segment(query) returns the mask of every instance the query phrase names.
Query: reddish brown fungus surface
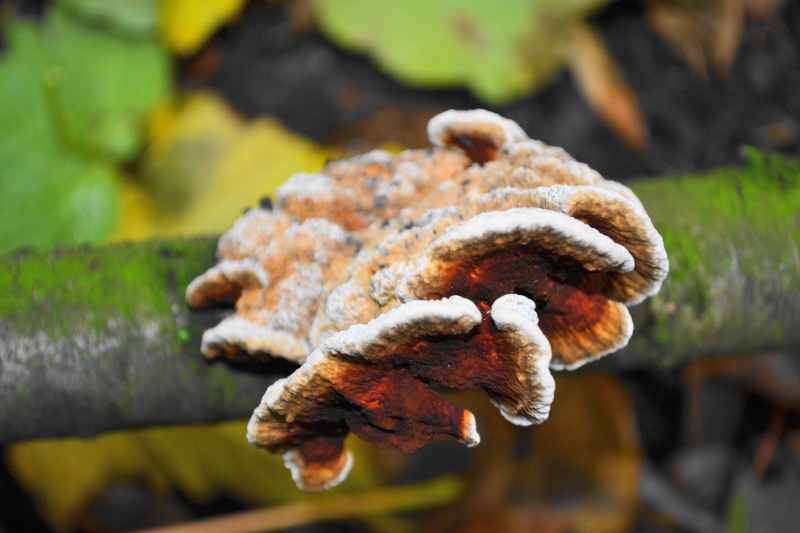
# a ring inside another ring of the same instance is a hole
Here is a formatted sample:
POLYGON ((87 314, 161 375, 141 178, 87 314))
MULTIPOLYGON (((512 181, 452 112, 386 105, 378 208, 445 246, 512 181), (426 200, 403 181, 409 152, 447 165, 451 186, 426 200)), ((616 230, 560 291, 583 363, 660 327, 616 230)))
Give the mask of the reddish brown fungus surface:
POLYGON ((540 327, 550 343, 554 355, 572 362, 580 358, 574 352, 576 348, 575 337, 582 336, 601 338, 605 337, 603 331, 620 322, 612 317, 618 313, 617 305, 603 294, 607 279, 605 273, 588 271, 571 258, 555 256, 534 247, 521 251, 499 252, 482 257, 467 264, 451 264, 442 274, 441 294, 434 290, 429 297, 438 298, 454 295, 464 296, 484 309, 504 294, 520 294, 535 302, 540 327))
POLYGON ((499 152, 496 140, 489 135, 472 135, 449 133, 442 138, 443 144, 449 146, 456 146, 467 154, 471 160, 479 164, 483 164, 487 162, 496 160, 499 152))
POLYGON ((467 299, 457 297, 436 301, 419 301, 407 303, 363 326, 358 325, 335 335, 316 350, 305 364, 292 375, 269 388, 248 427, 249 439, 256 444, 289 455, 292 469, 304 480, 318 479, 318 486, 307 482, 302 487, 311 490, 328 486, 342 473, 329 468, 329 454, 324 455, 324 465, 305 455, 299 443, 329 434, 332 428, 346 428, 367 442, 411 453, 439 434, 449 435, 469 445, 476 445, 479 440, 473 415, 429 388, 429 383, 455 388, 482 387, 508 419, 524 425, 542 421, 549 411, 554 386, 548 368, 550 360, 549 345, 537 327, 532 302, 518 295, 508 295, 495 302, 486 317, 467 299))
POLYGON ((379 447, 392 448, 408 453, 416 451, 437 434, 449 435, 460 440, 466 440, 470 429, 465 426, 466 412, 442 396, 433 392, 423 382, 402 368, 382 366, 378 369, 367 365, 361 365, 348 374, 348 379, 336 388, 344 401, 351 406, 345 416, 349 429, 361 438, 379 447))

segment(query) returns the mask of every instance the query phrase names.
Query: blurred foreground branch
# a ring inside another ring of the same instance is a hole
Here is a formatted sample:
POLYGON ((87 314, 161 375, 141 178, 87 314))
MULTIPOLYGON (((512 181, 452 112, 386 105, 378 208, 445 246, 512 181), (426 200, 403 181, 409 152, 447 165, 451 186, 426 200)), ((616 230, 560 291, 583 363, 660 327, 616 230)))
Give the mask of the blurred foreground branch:
MULTIPOLYGON (((219 321, 225 310, 192 310, 184 303, 185 286, 214 262, 215 237, 67 249, 48 252, 19 252, 0 259, 0 431, 0 444, 33 438, 91 434, 108 430, 159 424, 201 423, 248 416, 271 381, 290 367, 273 368, 273 375, 235 369, 226 363, 207 363, 198 353, 203 330, 219 321)), ((671 263, 671 273, 660 294, 633 309, 636 330, 628 348, 611 357, 614 364, 627 368, 657 364, 677 364, 696 358, 800 346, 800 162, 752 152, 746 169, 721 170, 711 175, 647 180, 632 184, 664 238, 671 263)))

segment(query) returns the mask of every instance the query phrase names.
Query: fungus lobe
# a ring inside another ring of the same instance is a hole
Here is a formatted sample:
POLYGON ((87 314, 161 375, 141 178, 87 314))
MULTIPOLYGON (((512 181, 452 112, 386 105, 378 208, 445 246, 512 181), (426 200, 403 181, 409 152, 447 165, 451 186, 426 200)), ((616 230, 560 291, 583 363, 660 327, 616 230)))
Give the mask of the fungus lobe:
POLYGON ((413 453, 436 435, 445 433, 472 447, 480 442, 473 416, 428 387, 432 383, 456 389, 482 387, 508 420, 525 426, 546 419, 553 397, 554 383, 548 368, 550 357, 549 344, 537 326, 533 303, 521 296, 507 295, 493 303, 489 319, 469 300, 456 296, 440 300, 422 300, 406 303, 364 325, 355 325, 328 338, 295 373, 271 386, 248 424, 248 439, 255 444, 283 454, 302 489, 313 490, 330 487, 339 481, 349 462, 343 446, 344 436, 350 431, 371 444, 413 453))

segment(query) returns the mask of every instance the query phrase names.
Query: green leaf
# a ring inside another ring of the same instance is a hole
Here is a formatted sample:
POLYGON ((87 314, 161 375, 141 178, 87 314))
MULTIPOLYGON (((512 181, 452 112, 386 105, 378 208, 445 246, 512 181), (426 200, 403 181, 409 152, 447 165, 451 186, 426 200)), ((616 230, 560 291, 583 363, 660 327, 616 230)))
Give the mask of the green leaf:
POLYGON ((136 39, 117 36, 102 29, 80 24, 57 8, 50 12, 46 25, 40 31, 49 61, 45 85, 45 96, 49 103, 52 117, 61 123, 62 133, 75 148, 114 160, 130 160, 142 148, 144 123, 148 109, 164 95, 169 85, 170 71, 167 58, 155 39, 136 39))
POLYGON ((317 0, 312 8, 321 29, 334 41, 346 48, 369 54, 386 71, 404 83, 425 87, 441 87, 466 86, 480 98, 491 103, 500 103, 532 91, 563 67, 572 29, 598 7, 607 4, 610 0, 508 0, 501 2, 489 0, 409 0, 402 2, 383 0, 317 0))
POLYGON ((728 505, 726 516, 729 533, 771 533, 796 532, 800 531, 800 518, 796 509, 797 495, 800 488, 800 481, 795 468, 792 472, 784 475, 758 478, 748 472, 743 473, 736 483, 733 497, 728 505))
POLYGON ((158 24, 158 0, 55 0, 64 11, 90 25, 107 29, 113 33, 135 37, 151 37, 156 35, 158 24))
POLYGON ((117 165, 137 155, 143 145, 146 113, 169 88, 170 72, 168 59, 155 40, 121 37, 97 27, 83 24, 54 5, 40 25, 17 20, 4 29, 10 46, 0 60, 0 253, 22 246, 49 247, 56 245, 103 240, 114 227, 118 202, 117 165))
POLYGON ((747 533, 749 520, 748 517, 748 504, 747 497, 742 493, 736 495, 729 505, 726 513, 727 515, 727 523, 729 533, 747 533))

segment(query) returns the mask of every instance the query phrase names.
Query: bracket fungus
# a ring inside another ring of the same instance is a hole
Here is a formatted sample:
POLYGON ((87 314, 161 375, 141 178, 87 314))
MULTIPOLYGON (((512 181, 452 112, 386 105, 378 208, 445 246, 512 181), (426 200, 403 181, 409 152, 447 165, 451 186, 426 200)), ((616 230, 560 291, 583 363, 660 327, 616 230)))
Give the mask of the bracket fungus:
POLYGON ((364 325, 355 325, 325 340, 296 372, 270 386, 248 425, 248 438, 254 444, 282 453, 299 487, 309 490, 326 488, 340 482, 352 461, 342 442, 348 431, 379 447, 390 447, 411 454, 437 434, 447 434, 472 447, 480 441, 473 415, 429 389, 429 382, 457 389, 482 387, 508 420, 524 426, 547 418, 555 386, 548 368, 550 360, 549 344, 539 329, 533 303, 519 295, 505 295, 493 303, 490 321, 483 321, 483 315, 472 301, 456 296, 440 300, 419 300, 403 304, 364 325))
POLYGON ((433 147, 392 155, 378 150, 349 160, 328 163, 319 174, 297 174, 276 192, 277 201, 249 211, 219 240, 219 263, 188 285, 186 297, 192 306, 235 303, 235 312, 203 335, 202 351, 210 358, 243 353, 258 357, 283 357, 301 365, 294 373, 270 386, 248 424, 248 441, 282 455, 299 487, 312 491, 334 486, 346 477, 353 459, 342 443, 350 432, 375 445, 412 453, 437 434, 449 435, 470 446, 480 442, 473 415, 453 404, 430 386, 454 389, 482 388, 508 421, 522 426, 545 421, 555 392, 551 369, 573 369, 626 345, 634 328, 627 308, 658 292, 669 268, 662 240, 636 196, 625 186, 605 179, 558 148, 529 139, 516 123, 484 110, 450 111, 434 117, 427 128, 433 147))

